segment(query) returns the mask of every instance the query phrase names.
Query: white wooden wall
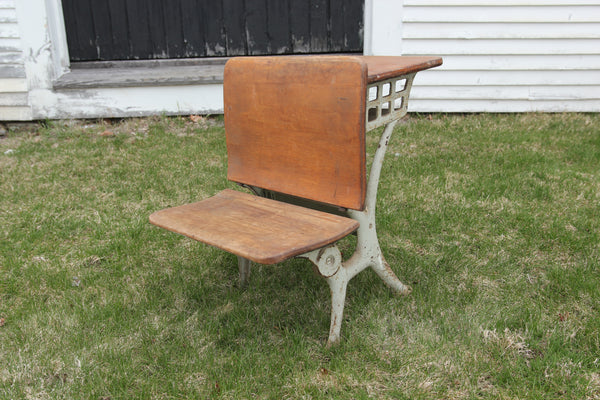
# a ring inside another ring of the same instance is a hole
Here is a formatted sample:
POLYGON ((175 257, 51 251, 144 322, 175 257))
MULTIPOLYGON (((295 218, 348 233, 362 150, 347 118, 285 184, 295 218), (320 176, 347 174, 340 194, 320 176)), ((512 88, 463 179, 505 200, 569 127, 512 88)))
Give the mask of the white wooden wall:
POLYGON ((401 50, 404 55, 442 55, 445 64, 440 68, 417 75, 410 106, 411 111, 489 112, 554 111, 600 111, 600 1, 584 0, 404 0, 402 15, 402 39, 401 50))
POLYGON ((28 98, 28 88, 24 64, 21 47, 19 28, 17 17, 15 0, 0 0, 0 119, 13 120, 31 119, 31 113, 28 98))

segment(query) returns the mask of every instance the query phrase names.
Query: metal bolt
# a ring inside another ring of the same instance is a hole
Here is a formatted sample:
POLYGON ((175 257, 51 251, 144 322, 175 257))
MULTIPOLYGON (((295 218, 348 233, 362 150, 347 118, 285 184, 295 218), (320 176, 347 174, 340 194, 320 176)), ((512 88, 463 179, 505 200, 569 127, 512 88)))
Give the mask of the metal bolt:
POLYGON ((325 261, 327 265, 332 265, 334 262, 335 261, 334 256, 328 256, 325 261))

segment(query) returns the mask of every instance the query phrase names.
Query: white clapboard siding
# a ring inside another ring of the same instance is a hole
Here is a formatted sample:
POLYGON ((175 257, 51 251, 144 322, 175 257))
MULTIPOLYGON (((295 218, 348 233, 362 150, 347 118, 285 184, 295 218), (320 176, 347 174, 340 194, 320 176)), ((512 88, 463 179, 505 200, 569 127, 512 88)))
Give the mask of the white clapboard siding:
POLYGON ((600 75, 597 71, 583 70, 576 73, 569 71, 538 70, 518 71, 480 70, 468 70, 464 71, 458 70, 435 70, 427 73, 427 79, 419 80, 419 85, 436 86, 489 86, 548 86, 552 87, 566 85, 582 86, 593 85, 600 85, 600 75))
MULTIPOLYGON (((588 55, 557 55, 553 54, 542 57, 535 55, 445 55, 443 62, 443 70, 460 70, 465 71, 476 70, 513 71, 540 71, 544 70, 561 71, 589 71, 600 70, 600 54, 588 55)), ((430 72, 439 71, 439 68, 430 72)))
POLYGON ((17 23, 17 16, 15 6, 15 0, 0 0, 0 120, 19 120, 31 118, 31 112, 29 104, 28 88, 20 41, 19 27, 17 23))
POLYGON ((579 39, 575 40, 569 39, 510 39, 506 40, 488 39, 442 39, 417 39, 403 42, 403 51, 412 54, 418 52, 422 54, 451 54, 468 55, 473 54, 496 55, 509 55, 514 54, 521 55, 537 55, 558 54, 562 55, 575 54, 598 54, 599 44, 600 40, 596 39, 579 39))
POLYGON ((537 6, 542 5, 546 6, 555 5, 561 6, 568 5, 598 5, 598 0, 404 0, 404 4, 415 6, 424 6, 428 5, 441 6, 492 6, 504 5, 509 6, 537 6))
POLYGON ((404 0, 402 21, 402 54, 407 55, 441 55, 444 59, 444 65, 437 69, 420 73, 415 81, 410 109, 414 111, 442 111, 457 112, 482 111, 501 112, 524 111, 600 111, 600 1, 584 0, 404 0))
POLYGON ((581 111, 597 112, 600 106, 599 100, 581 99, 576 101, 552 100, 538 100, 534 101, 513 99, 505 100, 485 101, 485 106, 483 109, 481 100, 460 99, 460 101, 438 100, 417 100, 417 98, 413 98, 409 103, 409 110, 416 112, 442 112, 452 113, 456 112, 460 113, 469 112, 494 112, 498 113, 513 112, 583 112, 581 111), (417 102, 420 105, 416 108, 410 106, 417 102))
POLYGON ((432 2, 427 6, 418 6, 419 2, 415 0, 412 5, 405 3, 405 15, 402 19, 407 22, 463 22, 467 23, 478 22, 524 22, 528 23, 569 22, 599 22, 598 5, 574 5, 565 0, 563 5, 512 5, 510 3, 496 2, 496 6, 487 4, 462 6, 458 5, 449 6, 441 4, 436 5, 432 2))
POLYGON ((496 86, 489 86, 485 92, 472 87, 458 86, 445 86, 442 94, 437 87, 427 86, 423 86, 414 89, 416 95, 421 99, 437 100, 438 99, 451 100, 461 96, 461 99, 478 100, 509 100, 513 99, 528 100, 576 100, 583 96, 584 97, 595 100, 600 100, 600 85, 594 86, 585 86, 575 87, 571 86, 553 87, 541 86, 543 87, 536 87, 514 86, 510 87, 496 86))
POLYGON ((437 39, 441 38, 450 39, 520 39, 524 38, 533 39, 595 39, 600 38, 600 30, 598 30, 598 23, 587 22, 581 23, 566 23, 560 22, 544 23, 524 23, 520 22, 514 23, 499 22, 487 23, 476 23, 462 24, 443 22, 417 22, 404 25, 403 38, 408 39, 437 39))
POLYGON ((27 103, 28 99, 28 95, 25 91, 25 93, 0 93, 0 107, 5 106, 20 106, 27 103))

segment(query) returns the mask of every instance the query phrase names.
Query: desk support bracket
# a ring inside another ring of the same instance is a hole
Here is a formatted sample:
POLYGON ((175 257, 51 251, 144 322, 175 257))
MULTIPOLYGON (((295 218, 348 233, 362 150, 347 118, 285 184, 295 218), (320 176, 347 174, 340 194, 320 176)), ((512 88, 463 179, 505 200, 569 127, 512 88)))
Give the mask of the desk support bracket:
POLYGON ((366 206, 364 211, 348 210, 348 215, 360 223, 357 233, 357 246, 353 255, 347 261, 342 261, 341 254, 336 245, 331 245, 299 256, 297 257, 309 259, 317 268, 319 272, 327 281, 330 287, 332 301, 330 331, 328 341, 328 346, 339 342, 347 287, 349 281, 355 276, 366 268, 371 267, 384 282, 389 287, 397 294, 402 295, 409 294, 411 289, 400 281, 386 261, 381 250, 377 236, 376 228, 375 213, 378 185, 382 166, 387 147, 397 120, 388 123, 380 139, 379 145, 374 157, 368 182, 365 202, 366 206))

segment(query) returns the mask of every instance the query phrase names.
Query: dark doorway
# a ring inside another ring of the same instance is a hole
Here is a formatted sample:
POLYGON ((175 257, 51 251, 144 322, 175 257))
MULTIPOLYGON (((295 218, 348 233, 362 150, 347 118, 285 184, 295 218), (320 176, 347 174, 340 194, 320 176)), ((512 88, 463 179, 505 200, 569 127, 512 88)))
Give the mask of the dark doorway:
POLYGON ((215 57, 247 55, 363 52, 363 18, 364 0, 117 0, 62 0, 69 52, 71 61, 88 61, 215 57))

